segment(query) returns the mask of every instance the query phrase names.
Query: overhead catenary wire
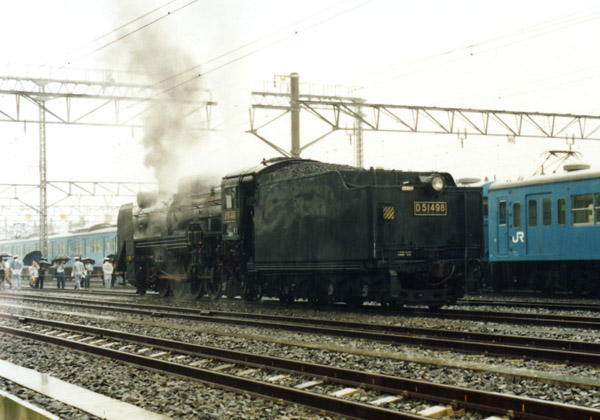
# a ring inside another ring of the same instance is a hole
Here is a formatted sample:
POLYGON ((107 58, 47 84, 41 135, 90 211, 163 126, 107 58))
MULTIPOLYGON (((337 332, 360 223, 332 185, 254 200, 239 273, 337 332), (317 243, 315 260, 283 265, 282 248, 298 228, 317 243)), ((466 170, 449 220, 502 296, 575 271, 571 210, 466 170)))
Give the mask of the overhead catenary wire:
POLYGON ((600 6, 595 6, 562 17, 553 19, 498 36, 476 43, 470 44, 424 57, 407 61, 391 66, 394 68, 380 71, 375 74, 379 75, 395 71, 397 67, 409 64, 416 64, 429 61, 462 52, 468 52, 469 54, 439 63, 435 63, 425 67, 413 70, 405 71, 404 73, 383 79, 380 79, 366 86, 373 86, 378 85, 433 69, 437 67, 449 64, 469 58, 473 56, 490 52, 500 48, 504 48, 535 38, 568 28, 600 18, 600 11, 591 14, 587 13, 591 10, 599 8, 600 6), (482 50, 476 50, 485 46, 490 46, 482 50), (509 41, 502 44, 503 40, 509 41), (492 45, 497 43, 501 43, 498 45, 492 45), (528 34, 532 34, 527 36, 521 37, 528 34))
MULTIPOLYGON (((107 37, 148 16, 180 0, 171 0, 137 17, 120 26, 105 33, 77 47, 66 54, 67 56, 77 51, 85 48, 89 45, 91 45, 107 37)), ((60 60, 58 58, 51 60, 48 64, 44 65, 47 66, 54 61, 60 60)))
POLYGON ((116 39, 109 42, 98 47, 92 51, 74 59, 68 62, 67 64, 60 67, 57 70, 63 69, 74 62, 82 60, 122 40, 160 21, 165 18, 170 16, 187 7, 199 1, 200 0, 192 0, 187 3, 137 28, 121 36, 116 39))
MULTIPOLYGON (((197 74, 183 81, 158 92, 141 101, 135 103, 128 108, 132 108, 138 105, 170 92, 199 78, 230 65, 234 63, 264 50, 296 36, 303 32, 307 31, 366 5, 376 0, 368 0, 327 18, 319 21, 304 28, 296 30, 292 33, 277 39, 269 43, 219 65, 210 69, 197 74)), ((183 74, 203 66, 205 63, 193 67, 179 74, 183 74)), ((240 50, 239 46, 226 54, 220 56, 225 56, 240 50)), ((153 107, 152 106, 137 114, 134 118, 142 114, 153 107)), ((253 42, 246 45, 252 45, 256 42, 253 42)), ((214 61, 214 58, 209 61, 214 61)), ((172 79, 173 77, 168 78, 172 79)))
POLYGON ((347 2, 349 0, 343 0, 335 4, 310 15, 300 20, 293 23, 247 43, 226 52, 210 59, 201 64, 199 64, 168 77, 157 82, 152 86, 155 86, 164 83, 184 74, 195 70, 220 59, 232 54, 257 43, 285 30, 289 29, 289 27, 298 25, 317 16, 337 7, 342 4, 347 2))

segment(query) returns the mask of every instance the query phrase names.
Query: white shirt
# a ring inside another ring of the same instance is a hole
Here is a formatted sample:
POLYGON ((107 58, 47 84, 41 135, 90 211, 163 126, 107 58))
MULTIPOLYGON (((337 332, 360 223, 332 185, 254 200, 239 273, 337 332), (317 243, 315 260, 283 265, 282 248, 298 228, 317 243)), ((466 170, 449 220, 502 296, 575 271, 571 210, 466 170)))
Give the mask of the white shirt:
POLYGON ((21 271, 23 267, 23 263, 19 259, 15 259, 13 263, 13 272, 16 274, 20 274, 21 271))
POLYGON ((113 272, 113 264, 108 261, 107 261, 103 264, 102 269, 104 274, 112 274, 113 272))
POLYGON ((84 266, 82 262, 80 261, 76 261, 73 267, 72 274, 74 276, 79 275, 83 275, 84 271, 84 266))

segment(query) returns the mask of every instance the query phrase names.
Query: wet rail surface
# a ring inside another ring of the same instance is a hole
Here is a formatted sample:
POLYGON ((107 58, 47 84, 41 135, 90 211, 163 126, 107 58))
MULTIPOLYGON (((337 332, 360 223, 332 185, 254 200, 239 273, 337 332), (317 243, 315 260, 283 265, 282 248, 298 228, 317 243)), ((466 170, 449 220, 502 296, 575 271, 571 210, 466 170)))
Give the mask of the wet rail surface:
POLYGON ((281 358, 230 350, 75 324, 30 317, 23 317, 7 314, 0 314, 0 319, 18 321, 19 328, 0 326, 0 332, 54 344, 93 354, 212 383, 242 392, 249 392, 269 398, 281 399, 353 418, 410 419, 423 419, 427 417, 380 407, 398 400, 408 398, 443 404, 448 404, 447 409, 459 414, 464 409, 487 413, 507 415, 512 419, 563 420, 600 420, 600 410, 496 393, 436 384, 428 382, 328 366, 281 358), (370 403, 362 403, 345 399, 340 396, 353 394, 362 390, 369 393, 370 403), (274 382, 284 381, 297 383, 286 386, 274 382), (309 391, 317 387, 321 388, 319 392, 309 391), (258 375, 266 379, 258 380, 258 375))
POLYGON ((502 306, 518 308, 543 309, 570 311, 581 311, 600 312, 600 303, 596 304, 592 303, 562 302, 532 301, 512 300, 464 298, 457 301, 458 305, 471 306, 502 306))
POLYGON ((46 298, 22 297, 9 294, 0 297, 21 302, 42 303, 104 311, 134 314, 147 317, 181 319, 272 329, 281 329, 290 331, 376 341, 394 344, 497 356, 509 356, 526 359, 535 359, 566 363, 576 363, 600 366, 600 343, 531 337, 470 332, 444 329, 407 327, 396 325, 342 321, 318 318, 303 318, 242 312, 210 311, 200 311, 196 309, 114 302, 102 302, 71 298, 48 297, 46 298))

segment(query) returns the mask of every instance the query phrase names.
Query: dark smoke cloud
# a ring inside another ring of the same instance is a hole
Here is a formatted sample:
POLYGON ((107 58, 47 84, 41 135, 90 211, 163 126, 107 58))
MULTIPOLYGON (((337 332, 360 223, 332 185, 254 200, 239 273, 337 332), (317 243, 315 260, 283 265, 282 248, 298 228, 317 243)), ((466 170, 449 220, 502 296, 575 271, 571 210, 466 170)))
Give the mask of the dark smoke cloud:
POLYGON ((164 92, 150 101, 137 106, 137 112, 147 109, 137 119, 143 123, 143 135, 142 144, 146 151, 143 161, 145 165, 153 169, 161 190, 171 192, 175 190, 177 181, 181 176, 186 175, 191 167, 197 174, 203 170, 201 166, 191 164, 207 136, 202 131, 192 130, 205 124, 199 112, 185 118, 188 113, 199 105, 189 103, 203 98, 199 91, 203 88, 201 77, 175 88, 174 87, 198 74, 199 69, 174 78, 171 77, 195 66, 200 58, 194 59, 175 42, 171 33, 167 33, 158 25, 153 25, 117 43, 105 57, 111 67, 151 76, 154 83, 170 79, 157 85, 153 93, 164 92))

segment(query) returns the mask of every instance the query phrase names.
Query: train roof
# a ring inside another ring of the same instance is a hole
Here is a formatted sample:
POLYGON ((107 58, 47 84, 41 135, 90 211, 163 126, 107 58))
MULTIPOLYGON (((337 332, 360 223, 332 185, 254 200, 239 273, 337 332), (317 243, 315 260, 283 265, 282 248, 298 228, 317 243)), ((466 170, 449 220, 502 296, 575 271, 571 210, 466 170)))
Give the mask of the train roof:
MULTIPOLYGON (((71 232, 49 235, 48 238, 49 240, 65 238, 86 236, 104 234, 116 233, 116 226, 109 226, 111 227, 98 228, 98 229, 82 231, 78 232, 71 232)), ((16 244, 26 242, 34 242, 39 240, 39 236, 33 236, 25 238, 20 238, 8 240, 0 241, 0 244, 16 244)))
POLYGON ((492 183, 489 187, 489 191, 511 188, 517 188, 536 185, 559 183, 580 180, 600 178, 600 170, 595 169, 593 170, 582 170, 557 174, 543 175, 539 175, 514 181, 501 181, 492 183))

